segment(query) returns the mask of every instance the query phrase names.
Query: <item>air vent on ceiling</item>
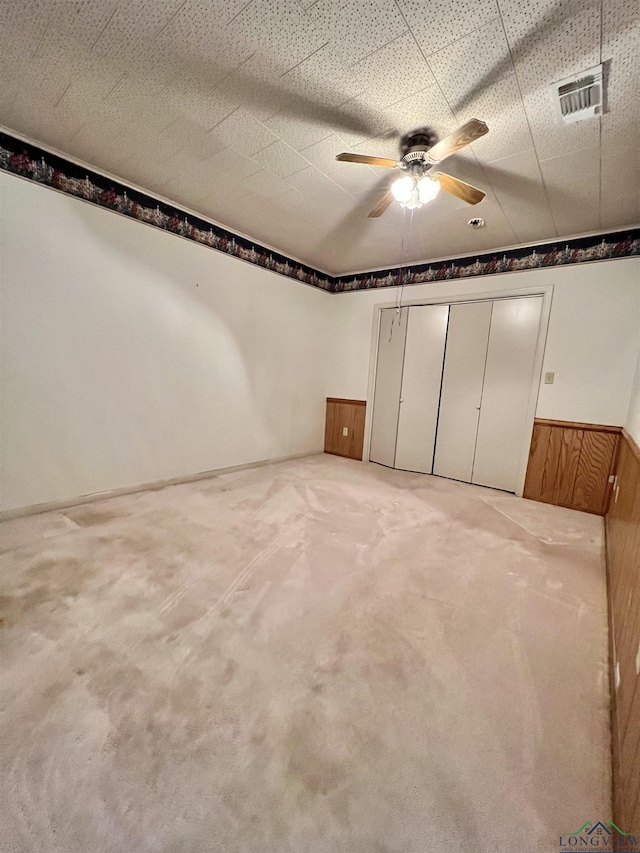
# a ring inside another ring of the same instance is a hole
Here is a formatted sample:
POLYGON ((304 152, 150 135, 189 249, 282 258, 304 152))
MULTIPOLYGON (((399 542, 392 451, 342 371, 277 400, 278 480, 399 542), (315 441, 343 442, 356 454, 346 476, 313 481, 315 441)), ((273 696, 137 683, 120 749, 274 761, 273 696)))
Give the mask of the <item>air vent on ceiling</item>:
POLYGON ((600 65, 552 84, 552 88, 556 110, 559 121, 566 124, 594 117, 602 113, 603 93, 603 76, 602 65, 600 65))

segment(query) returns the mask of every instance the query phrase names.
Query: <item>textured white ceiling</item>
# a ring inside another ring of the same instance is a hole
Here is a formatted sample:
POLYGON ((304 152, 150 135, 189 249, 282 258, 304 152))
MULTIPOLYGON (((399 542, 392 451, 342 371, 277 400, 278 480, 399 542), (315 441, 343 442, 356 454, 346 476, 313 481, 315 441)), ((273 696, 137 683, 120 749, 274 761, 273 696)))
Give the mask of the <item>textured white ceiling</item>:
POLYGON ((337 273, 431 259, 639 223, 638 67, 638 8, 628 0, 293 0, 21 0, 0 0, 0 122, 9 128, 178 203, 329 272, 337 273), (394 204, 380 221, 366 217, 394 174, 388 171, 334 161, 341 150, 397 157, 399 135, 426 124, 442 137, 472 116, 486 121, 491 132, 441 168, 486 190, 486 199, 474 209, 445 193, 412 215, 394 204), (608 79, 607 111, 603 117, 563 127, 556 120, 548 84, 605 61, 608 79), (475 232, 466 225, 471 215, 483 216, 487 227, 475 232))

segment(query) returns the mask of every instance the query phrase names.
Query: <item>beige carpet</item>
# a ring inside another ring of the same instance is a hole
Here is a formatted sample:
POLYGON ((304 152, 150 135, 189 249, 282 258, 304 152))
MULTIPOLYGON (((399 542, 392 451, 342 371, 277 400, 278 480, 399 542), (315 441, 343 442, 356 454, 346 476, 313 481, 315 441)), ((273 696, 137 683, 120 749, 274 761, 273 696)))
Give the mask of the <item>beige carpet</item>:
POLYGON ((2 731, 3 851, 238 853, 360 853, 449 851, 531 853, 557 851, 559 836, 610 814, 606 621, 601 519, 438 478, 408 474, 328 456, 317 456, 3 523, 2 731))

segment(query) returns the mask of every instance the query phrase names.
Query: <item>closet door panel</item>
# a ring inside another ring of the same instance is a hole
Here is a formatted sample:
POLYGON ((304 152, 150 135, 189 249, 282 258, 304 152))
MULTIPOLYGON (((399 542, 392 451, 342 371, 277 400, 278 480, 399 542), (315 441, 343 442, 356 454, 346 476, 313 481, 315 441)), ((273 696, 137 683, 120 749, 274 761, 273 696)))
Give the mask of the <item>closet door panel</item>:
POLYGON ((435 440, 449 308, 447 305, 410 306, 407 326, 395 462, 395 468, 423 473, 432 473, 435 440))
POLYGON ((492 306, 492 302, 478 302, 451 305, 447 338, 439 417, 438 421, 435 458, 433 473, 442 476, 465 481, 471 481, 481 399, 492 306))
POLYGON ((381 311, 375 383, 369 460, 394 468, 400 395, 408 312, 408 308, 403 308, 399 313, 397 309, 385 309, 381 311))
POLYGON ((527 424, 527 411, 532 382, 536 348, 542 308, 542 297, 524 297, 515 299, 496 300, 493 307, 472 482, 512 492, 516 489, 518 473, 527 424))

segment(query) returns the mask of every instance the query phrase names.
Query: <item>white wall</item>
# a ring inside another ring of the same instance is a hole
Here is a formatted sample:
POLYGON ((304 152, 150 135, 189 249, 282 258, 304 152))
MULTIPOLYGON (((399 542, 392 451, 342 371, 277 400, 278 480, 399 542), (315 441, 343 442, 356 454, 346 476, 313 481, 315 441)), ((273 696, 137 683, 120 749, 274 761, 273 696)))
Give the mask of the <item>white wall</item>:
POLYGON ((10 175, 2 174, 1 273, 2 277, 1 470, 1 509, 6 510, 278 457, 323 449, 327 335, 333 296, 10 175))
POLYGON ((635 375, 629 408, 625 426, 627 431, 640 448, 640 351, 639 351, 635 375))
MULTIPOLYGON (((322 449, 326 395, 366 399, 374 304, 393 302, 397 289, 330 295, 13 176, 1 173, 2 215, 0 242, 2 288, 0 510, 13 509, 232 466, 322 449)), ((538 417, 624 425, 640 442, 640 363, 631 408, 629 404, 640 343, 640 260, 624 260, 405 288, 403 299, 470 294, 553 283, 554 292, 544 370, 556 372, 555 385, 541 387, 537 411, 538 417)))
MULTIPOLYGON (((504 275, 406 287, 402 297, 403 304, 409 304, 414 299, 483 293, 553 284, 554 288, 543 372, 555 371, 554 385, 540 385, 536 417, 581 422, 623 425, 626 420, 640 340, 640 259, 632 258, 590 264, 517 272, 504 275)), ((332 396, 366 400, 374 305, 395 302, 398 288, 335 295, 332 299, 333 321, 333 365, 329 369, 328 394, 332 396)), ((635 420, 640 431, 640 414, 635 420)))

